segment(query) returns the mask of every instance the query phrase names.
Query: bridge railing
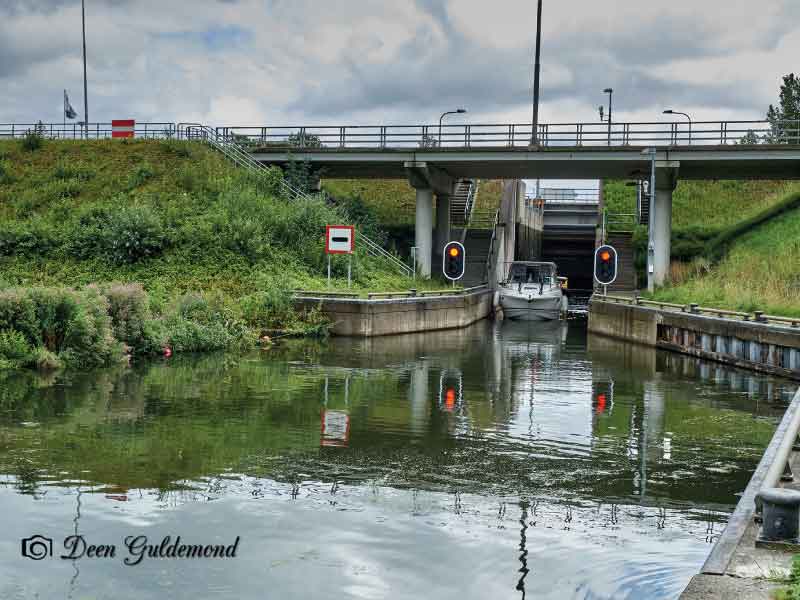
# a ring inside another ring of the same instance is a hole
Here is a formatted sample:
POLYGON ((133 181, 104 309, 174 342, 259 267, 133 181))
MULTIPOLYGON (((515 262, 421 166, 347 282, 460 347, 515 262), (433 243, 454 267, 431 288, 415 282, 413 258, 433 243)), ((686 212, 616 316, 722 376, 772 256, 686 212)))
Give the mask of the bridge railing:
MULTIPOLYGON (((530 123, 511 124, 461 124, 425 125, 324 126, 240 127, 225 126, 216 128, 218 133, 223 139, 234 139, 251 147, 285 149, 414 149, 513 148, 530 147, 532 140, 532 128, 530 123)), ((778 144, 800 144, 800 120, 773 122, 758 120, 754 121, 643 122, 606 124, 595 122, 541 124, 538 129, 537 144, 544 147, 673 146, 695 145, 700 146, 778 144)))
MULTIPOLYGON (((0 139, 9 138, 22 138, 29 132, 34 132, 48 139, 104 139, 112 137, 112 126, 111 122, 88 123, 88 127, 74 123, 0 123, 0 139)), ((134 129, 134 137, 149 139, 169 139, 176 136, 176 124, 164 122, 136 122, 134 129)))
POLYGON ((530 200, 535 200, 539 199, 544 200, 545 204, 549 203, 566 204, 577 204, 598 205, 600 193, 597 188, 566 188, 562 189, 552 188, 542 188, 538 194, 535 192, 526 192, 526 198, 530 200))

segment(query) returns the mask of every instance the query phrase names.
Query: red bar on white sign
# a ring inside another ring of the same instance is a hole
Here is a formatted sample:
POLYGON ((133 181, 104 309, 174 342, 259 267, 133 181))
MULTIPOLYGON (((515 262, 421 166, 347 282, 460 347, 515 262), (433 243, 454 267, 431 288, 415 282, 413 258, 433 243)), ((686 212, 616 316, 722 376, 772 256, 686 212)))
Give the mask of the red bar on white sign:
POLYGON ((125 120, 112 120, 112 138, 132 138, 135 134, 135 120, 131 119, 127 119, 125 120))

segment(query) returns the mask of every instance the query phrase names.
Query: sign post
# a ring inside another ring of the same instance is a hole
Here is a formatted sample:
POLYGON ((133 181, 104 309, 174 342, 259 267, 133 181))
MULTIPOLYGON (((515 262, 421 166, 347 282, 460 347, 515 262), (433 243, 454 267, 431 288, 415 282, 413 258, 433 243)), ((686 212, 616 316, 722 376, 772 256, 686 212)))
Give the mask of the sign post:
POLYGON ((348 289, 351 285, 352 265, 352 255, 354 251, 354 237, 355 239, 354 227, 349 225, 326 225, 326 252, 328 256, 328 286, 330 286, 331 276, 331 254, 348 254, 348 289))

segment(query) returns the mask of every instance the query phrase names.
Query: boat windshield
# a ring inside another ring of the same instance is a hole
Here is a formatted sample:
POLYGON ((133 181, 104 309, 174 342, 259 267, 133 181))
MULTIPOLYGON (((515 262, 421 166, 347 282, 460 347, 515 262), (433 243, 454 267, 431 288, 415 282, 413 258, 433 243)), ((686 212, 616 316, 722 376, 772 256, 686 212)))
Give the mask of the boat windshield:
POLYGON ((512 283, 552 285, 554 282, 554 272, 551 265, 519 264, 512 264, 509 274, 509 281, 512 283))

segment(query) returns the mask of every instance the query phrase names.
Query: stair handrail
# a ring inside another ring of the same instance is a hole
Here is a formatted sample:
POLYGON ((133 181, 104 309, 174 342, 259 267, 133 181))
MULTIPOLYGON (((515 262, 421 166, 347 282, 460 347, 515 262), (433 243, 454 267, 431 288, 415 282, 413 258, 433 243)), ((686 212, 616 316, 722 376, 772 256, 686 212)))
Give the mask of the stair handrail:
POLYGON ((484 270, 484 278, 486 282, 491 283, 489 280, 491 271, 490 267, 495 244, 497 236, 497 232, 500 221, 500 209, 498 209, 495 216, 487 257, 484 270))
MULTIPOLYGON (((237 165, 259 175, 266 174, 268 169, 240 146, 233 137, 221 135, 215 130, 208 126, 197 123, 178 123, 177 128, 177 138, 182 139, 201 139, 219 151, 237 165)), ((364 245, 367 253, 374 257, 384 259, 404 275, 409 277, 413 276, 413 269, 407 265, 397 257, 391 254, 361 231, 359 231, 359 239, 364 245)), ((297 189, 281 178, 279 184, 285 193, 291 198, 308 200, 319 199, 322 194, 312 195, 297 189)), ((344 219, 349 222, 353 221, 347 210, 339 205, 333 205, 332 209, 344 219)))
POLYGON ((465 229, 466 229, 470 221, 473 206, 474 206, 477 198, 478 188, 478 180, 470 180, 464 211, 464 219, 465 229))

